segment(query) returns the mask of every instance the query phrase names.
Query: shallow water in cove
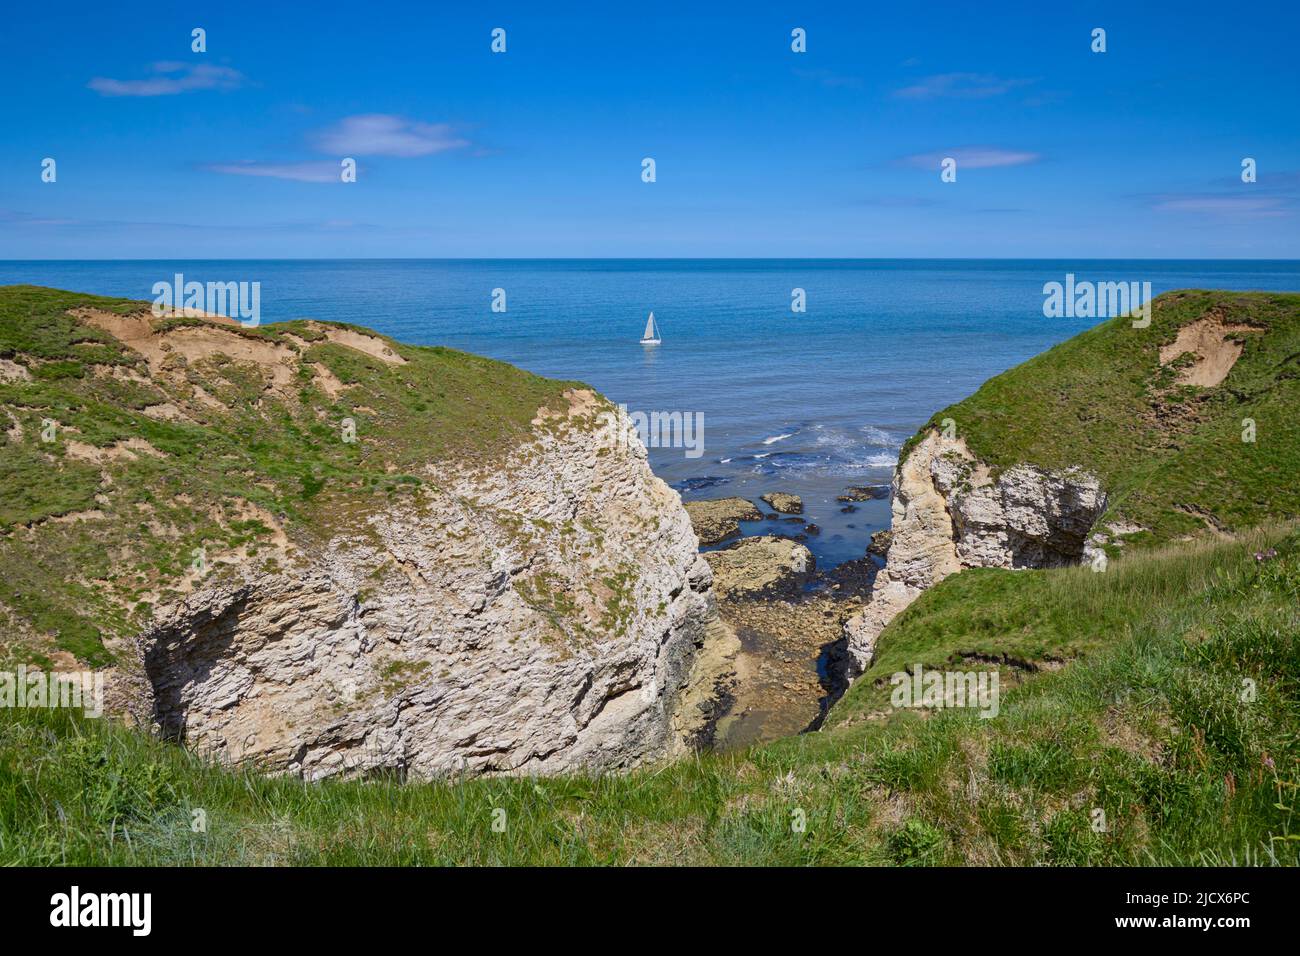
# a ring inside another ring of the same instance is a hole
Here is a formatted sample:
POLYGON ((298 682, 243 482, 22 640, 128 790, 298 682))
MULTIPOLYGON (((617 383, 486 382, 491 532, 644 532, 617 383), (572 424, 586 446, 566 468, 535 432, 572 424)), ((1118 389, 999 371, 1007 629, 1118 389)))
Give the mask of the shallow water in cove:
MULTIPOLYGON (((823 568, 863 555, 871 532, 889 526, 888 501, 865 501, 846 514, 835 498, 847 485, 888 484, 900 444, 935 411, 973 392, 984 380, 1091 326, 1097 319, 1044 318, 1042 285, 1074 273, 1079 280, 1151 282, 1154 294, 1182 287, 1300 291, 1298 262, 1097 260, 410 260, 0 261, 0 284, 27 283, 150 300, 152 285, 182 271, 188 281, 260 281, 263 322, 305 317, 356 322, 410 343, 445 345, 498 358, 543 375, 586 381, 631 411, 703 412, 704 452, 688 458, 683 448, 651 448, 655 472, 690 498, 789 492, 803 496, 807 518, 823 530, 806 541, 823 568), (664 342, 652 348, 637 343, 652 309, 664 342), (807 312, 791 313, 791 289, 806 289, 807 312), (507 312, 491 312, 492 289, 506 289, 507 312)), ((743 533, 798 533, 795 523, 754 522, 743 533)))

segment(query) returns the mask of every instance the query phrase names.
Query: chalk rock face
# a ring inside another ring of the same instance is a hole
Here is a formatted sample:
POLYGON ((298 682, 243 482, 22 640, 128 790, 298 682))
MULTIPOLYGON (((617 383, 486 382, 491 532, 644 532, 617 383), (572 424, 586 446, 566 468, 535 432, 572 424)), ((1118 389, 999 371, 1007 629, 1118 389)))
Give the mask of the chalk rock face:
POLYGON ((872 661, 876 639, 887 623, 925 590, 955 571, 968 567, 1037 568, 1079 563, 1089 549, 1089 532, 1107 505, 1099 480, 1077 469, 1056 474, 1023 464, 993 477, 988 467, 973 456, 962 441, 931 431, 898 463, 893 485, 891 538, 884 567, 875 580, 869 605, 844 625, 851 677, 860 674, 872 661))
POLYGON ((289 571, 204 588, 160 615, 140 643, 160 729, 227 763, 249 763, 310 778, 389 771, 426 779, 453 773, 551 773, 570 770, 623 768, 682 752, 704 718, 702 705, 729 662, 704 648, 718 628, 709 566, 697 552, 695 535, 677 494, 652 475, 636 437, 610 447, 599 432, 573 423, 598 401, 590 392, 571 392, 568 412, 539 414, 533 439, 486 473, 433 464, 417 502, 370 511, 289 571))

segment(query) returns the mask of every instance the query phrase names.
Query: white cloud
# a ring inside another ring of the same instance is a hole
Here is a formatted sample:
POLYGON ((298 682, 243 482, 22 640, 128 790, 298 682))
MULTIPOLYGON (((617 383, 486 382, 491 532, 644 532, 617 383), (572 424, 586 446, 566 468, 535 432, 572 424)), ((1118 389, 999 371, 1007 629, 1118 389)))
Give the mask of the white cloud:
MULTIPOLYGON (((468 147, 471 143, 456 133, 450 124, 417 122, 396 115, 380 114, 365 114, 347 117, 309 137, 309 141, 316 150, 339 157, 385 156, 407 158, 423 156, 468 147)), ((220 174, 271 178, 303 182, 324 183, 341 181, 339 159, 295 162, 244 161, 206 165, 206 169, 220 174)))
POLYGON ((367 114, 347 117, 335 125, 316 134, 314 144, 320 151, 341 156, 388 156, 409 158, 433 154, 470 146, 469 141, 459 136, 448 123, 424 123, 389 114, 367 114))
POLYGON ((341 166, 335 161, 317 161, 293 163, 274 163, 250 161, 236 163, 214 164, 204 167, 210 171, 230 175, 261 177, 316 183, 341 182, 341 166))
POLYGON ((149 96, 174 95, 193 90, 229 90, 244 85, 245 77, 238 71, 228 67, 206 64, 189 65, 177 62, 168 61, 153 64, 150 69, 155 76, 140 80, 120 80, 98 77, 89 80, 88 87, 104 96, 149 96))
POLYGON ((906 165, 927 169, 938 168, 943 159, 950 157, 957 161, 958 170, 1002 167, 1020 165, 1036 162, 1041 158, 1040 154, 1028 151, 1012 150, 986 146, 969 146, 906 157, 899 161, 906 165))

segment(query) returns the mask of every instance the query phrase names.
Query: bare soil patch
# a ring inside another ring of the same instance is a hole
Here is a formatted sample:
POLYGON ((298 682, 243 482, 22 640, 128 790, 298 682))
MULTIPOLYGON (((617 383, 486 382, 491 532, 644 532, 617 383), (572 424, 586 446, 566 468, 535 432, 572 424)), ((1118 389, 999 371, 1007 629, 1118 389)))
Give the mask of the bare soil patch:
POLYGON ((1193 363, 1179 370, 1177 383, 1209 388, 1222 383, 1240 356, 1243 349, 1239 336, 1246 333, 1258 333, 1264 330, 1252 326, 1227 323, 1220 312, 1214 311, 1199 319, 1182 327, 1173 343, 1160 347, 1159 362, 1165 366, 1186 354, 1194 355, 1193 363))

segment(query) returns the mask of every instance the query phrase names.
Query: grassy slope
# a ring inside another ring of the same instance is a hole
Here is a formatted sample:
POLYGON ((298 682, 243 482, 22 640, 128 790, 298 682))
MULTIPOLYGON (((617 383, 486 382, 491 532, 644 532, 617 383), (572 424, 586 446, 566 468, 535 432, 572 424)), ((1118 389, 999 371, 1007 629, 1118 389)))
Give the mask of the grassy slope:
POLYGON ((1300 294, 1186 291, 1166 294, 1155 299, 1150 328, 1134 330, 1128 317, 1109 320, 986 382, 974 395, 933 415, 929 427, 951 418, 973 452, 999 469, 1025 462, 1056 470, 1081 463, 1101 479, 1111 499, 1105 522, 1124 517, 1149 530, 1133 540, 1154 543, 1205 529, 1207 522, 1228 529, 1243 529, 1280 516, 1300 517, 1300 418, 1294 412, 1300 404, 1300 294), (1223 384, 1209 389, 1173 384, 1177 362, 1161 367, 1158 347, 1173 342, 1178 328, 1217 309, 1228 323, 1260 327, 1262 334, 1243 333, 1244 351, 1223 384), (1252 444, 1241 441, 1243 417, 1257 422, 1257 440, 1252 444))
MULTIPOLYGON (((244 500, 283 518, 289 537, 302 541, 347 521, 349 513, 418 488, 423 463, 450 456, 473 464, 528 435, 535 411, 567 387, 494 361, 444 348, 411 347, 384 340, 408 362, 396 366, 327 340, 305 322, 280 323, 255 329, 232 328, 228 334, 287 345, 298 353, 291 395, 266 392, 264 377, 251 363, 232 361, 220 353, 182 368, 175 380, 138 381, 103 373, 114 370, 149 378, 145 360, 106 333, 67 314, 70 308, 91 307, 127 315, 148 308, 147 304, 26 286, 0 287, 0 357, 26 367, 31 381, 0 379, 0 634, 0 666, 19 661, 48 663, 48 655, 62 649, 93 666, 111 662, 103 639, 133 634, 152 612, 144 596, 167 588, 188 571, 194 549, 204 547, 212 564, 241 545, 254 565, 270 530, 240 507, 244 500), (97 463, 73 459, 66 450, 71 439, 101 448, 133 438, 147 441, 162 454, 97 463), (334 400, 317 386, 310 364, 326 365, 348 388, 334 400), (183 407, 191 421, 160 421, 140 411, 163 402, 183 407), (340 422, 352 416, 360 441, 343 443, 340 422), (57 441, 40 441, 42 419, 58 421, 57 441), (223 403, 219 409, 195 400, 196 384, 223 403), (22 428, 21 440, 6 434, 16 420, 22 428), (79 513, 84 519, 65 523, 49 519, 79 513)), ((196 324, 198 320, 170 320, 167 325, 196 324)))
POLYGON ((1066 668, 1003 691, 999 717, 983 721, 972 711, 950 710, 925 720, 907 712, 890 721, 860 722, 732 755, 709 755, 623 776, 401 785, 386 781, 307 784, 208 767, 186 752, 100 721, 75 720, 60 712, 13 712, 0 719, 0 863, 293 863, 297 864, 548 863, 844 864, 848 863, 1191 864, 1257 861, 1296 864, 1300 853, 1300 821, 1295 814, 1300 760, 1300 538, 1278 534, 1278 558, 1257 564, 1250 554, 1265 538, 1134 555, 1082 589, 1074 568, 1014 575, 1049 594, 1079 593, 1073 622, 1049 611, 1022 615, 1022 640, 1055 643, 1067 632, 1087 638, 1091 620, 1107 621, 1116 602, 1126 610, 1121 625, 1107 625, 1104 648, 1066 668), (1109 829, 1097 834, 1090 826, 1093 807, 1104 809, 1109 829), (1246 676, 1258 682, 1257 700, 1240 699, 1246 676), (206 811, 206 833, 191 830, 195 809, 206 811), (506 810, 505 832, 491 829, 496 808, 506 810), (791 827, 800 810, 807 817, 804 833, 791 827))

